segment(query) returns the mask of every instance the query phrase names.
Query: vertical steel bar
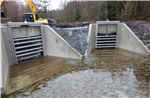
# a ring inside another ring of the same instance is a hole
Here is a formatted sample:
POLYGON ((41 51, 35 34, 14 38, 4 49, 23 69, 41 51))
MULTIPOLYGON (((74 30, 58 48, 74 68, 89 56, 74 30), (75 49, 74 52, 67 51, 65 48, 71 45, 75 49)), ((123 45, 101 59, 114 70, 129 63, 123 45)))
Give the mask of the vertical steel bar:
POLYGON ((97 40, 98 28, 98 22, 97 20, 96 24, 95 37, 95 47, 97 50, 97 40))
MULTIPOLYGON (((15 47, 13 37, 12 30, 10 30, 10 33, 12 45, 13 51, 14 56, 16 64, 18 64, 18 59, 17 59, 15 47)), ((11 29, 11 23, 10 25, 10 29, 11 29)))
MULTIPOLYGON (((42 42, 42 46, 43 47, 43 34, 41 28, 41 22, 40 24, 40 30, 42 42)), ((42 49, 43 51, 42 57, 43 55, 44 57, 44 52, 43 48, 42 49)))
POLYGON ((16 60, 13 47, 12 40, 13 42, 11 32, 11 23, 7 23, 8 29, 8 33, 10 45, 10 49, 12 54, 12 57, 15 64, 16 62, 16 60))

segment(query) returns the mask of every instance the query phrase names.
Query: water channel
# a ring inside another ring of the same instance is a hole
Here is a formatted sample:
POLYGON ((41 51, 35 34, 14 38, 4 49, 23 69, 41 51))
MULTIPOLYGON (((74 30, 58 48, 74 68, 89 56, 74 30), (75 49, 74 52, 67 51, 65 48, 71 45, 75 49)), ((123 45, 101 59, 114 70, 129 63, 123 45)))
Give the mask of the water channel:
POLYGON ((6 94, 1 97, 16 98, 25 98, 23 97, 32 98, 93 98, 102 98, 106 97, 117 98, 150 98, 150 57, 121 49, 109 48, 111 49, 102 49, 92 50, 91 54, 86 59, 82 60, 75 60, 71 59, 48 56, 42 57, 32 60, 21 63, 17 65, 10 66, 9 71, 6 94))

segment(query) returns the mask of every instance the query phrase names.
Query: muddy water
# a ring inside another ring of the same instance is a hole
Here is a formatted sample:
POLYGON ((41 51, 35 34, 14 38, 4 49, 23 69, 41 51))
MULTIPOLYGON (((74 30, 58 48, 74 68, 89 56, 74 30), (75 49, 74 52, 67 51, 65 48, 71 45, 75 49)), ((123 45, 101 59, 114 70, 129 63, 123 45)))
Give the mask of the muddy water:
POLYGON ((68 63, 68 61, 69 59, 57 57, 49 56, 44 56, 46 57, 42 57, 32 60, 17 64, 9 67, 8 79, 7 83, 7 87, 6 94, 9 94, 18 90, 29 85, 39 81, 40 80, 45 78, 66 68, 72 65, 68 63))
MULTIPOLYGON (((47 61, 45 64, 49 63, 51 67, 45 67, 43 66, 43 72, 41 67, 41 69, 37 68, 38 72, 42 71, 40 74, 35 75, 31 76, 27 75, 29 77, 25 80, 21 81, 22 77, 21 76, 27 73, 28 69, 25 73, 23 68, 22 71, 20 66, 19 66, 22 73, 23 74, 19 75, 18 71, 17 71, 13 74, 10 75, 10 79, 9 82, 10 84, 13 78, 13 77, 17 77, 20 76, 20 77, 21 85, 26 83, 26 81, 34 81, 29 83, 33 83, 32 84, 25 87, 9 95, 9 97, 16 97, 20 98, 24 97, 33 98, 49 98, 51 97, 56 98, 61 97, 59 98, 69 97, 67 98, 77 97, 88 98, 95 97, 93 98, 101 97, 128 98, 128 97, 133 98, 146 98, 150 97, 150 58, 146 56, 127 51, 120 49, 100 49, 98 50, 93 50, 87 59, 84 60, 84 62, 76 60, 77 61, 73 60, 66 59, 62 61, 63 58, 61 59, 56 58, 52 59, 53 63, 50 63, 51 62, 50 57, 46 57, 46 61, 47 61), (57 62, 58 62, 57 64, 53 65, 53 64, 57 62), (59 66, 55 68, 58 64, 59 66), (33 82, 37 81, 38 82, 34 83, 33 82), (54 67, 54 70, 51 69, 54 67)), ((32 62, 28 63, 28 66, 31 66, 29 69, 33 67, 32 66, 37 67, 36 64, 43 61, 36 59, 35 58, 35 63, 33 66, 32 62)), ((19 86, 14 85, 13 87, 16 88, 20 86, 18 81, 17 85, 19 86)), ((25 63, 24 68, 26 68, 26 64, 25 63)), ((13 72, 14 71, 10 71, 10 73, 13 72)), ((31 75, 35 73, 34 71, 31 75)))

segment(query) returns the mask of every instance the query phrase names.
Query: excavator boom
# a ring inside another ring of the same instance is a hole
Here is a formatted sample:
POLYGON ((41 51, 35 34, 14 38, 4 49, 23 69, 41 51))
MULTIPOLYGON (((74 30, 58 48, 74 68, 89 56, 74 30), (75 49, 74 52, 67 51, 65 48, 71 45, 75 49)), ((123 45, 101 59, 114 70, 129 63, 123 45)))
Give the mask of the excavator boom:
POLYGON ((0 6, 3 4, 4 0, 1 0, 1 2, 0 6))
POLYGON ((29 0, 24 0, 28 5, 32 11, 32 12, 36 12, 38 10, 37 6, 33 1, 29 0))

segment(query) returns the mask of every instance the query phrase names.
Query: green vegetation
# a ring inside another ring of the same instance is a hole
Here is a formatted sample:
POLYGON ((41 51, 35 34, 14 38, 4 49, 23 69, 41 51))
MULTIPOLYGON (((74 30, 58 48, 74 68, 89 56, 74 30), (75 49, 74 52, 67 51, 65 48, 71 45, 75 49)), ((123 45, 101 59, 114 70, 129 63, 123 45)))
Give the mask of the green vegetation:
POLYGON ((102 3, 100 4, 99 5, 98 18, 98 20, 105 20, 105 13, 106 15, 104 4, 102 3))
POLYGON ((107 15, 108 19, 112 20, 116 20, 117 18, 117 2, 115 1, 112 1, 108 2, 108 6, 107 4, 108 8, 108 17, 107 15))

